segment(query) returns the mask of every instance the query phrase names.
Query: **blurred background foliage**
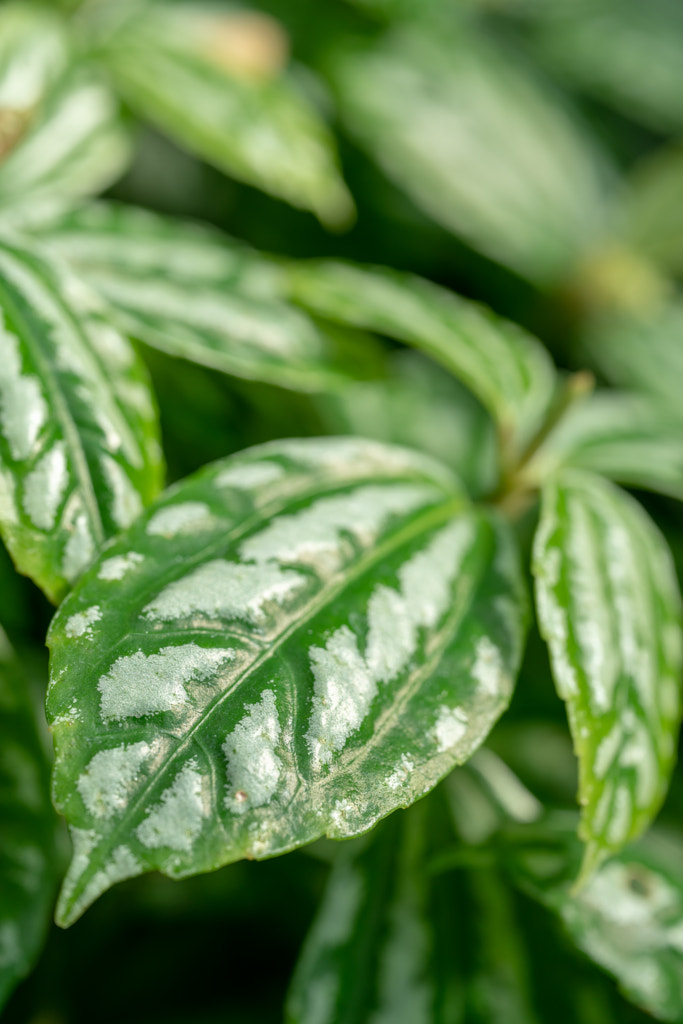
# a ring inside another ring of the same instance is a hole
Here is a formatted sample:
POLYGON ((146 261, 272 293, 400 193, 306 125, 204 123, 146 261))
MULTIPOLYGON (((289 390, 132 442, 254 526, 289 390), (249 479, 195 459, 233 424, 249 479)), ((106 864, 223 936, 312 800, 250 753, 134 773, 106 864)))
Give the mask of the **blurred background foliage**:
MULTIPOLYGON (((123 101, 123 131, 115 144, 122 173, 104 195, 111 199, 206 223, 278 258, 333 256, 417 273, 481 302, 540 336, 562 368, 592 370, 599 383, 634 389, 679 424, 683 418, 683 302, 677 290, 683 269, 683 13, 679 0, 330 0, 265 0, 256 7, 213 5, 226 20, 221 38, 206 36, 197 4, 64 1, 77 36, 86 36, 123 101)), ((573 944, 572 938, 661 1020, 683 1020, 683 944, 668 937, 683 907, 672 903, 635 935, 618 918, 608 923, 608 953, 590 946, 599 900, 572 917, 562 902, 562 880, 571 877, 576 779, 563 706, 555 694, 543 645, 533 631, 511 710, 491 736, 486 750, 414 809, 396 814, 367 837, 342 844, 325 843, 263 864, 242 863, 179 884, 160 877, 136 879, 108 893, 68 933, 52 928, 36 971, 16 990, 3 1015, 8 1024, 215 1024, 272 1024, 283 1017, 318 1024, 306 980, 321 955, 341 974, 345 995, 339 1024, 367 1021, 393 917, 392 901, 423 902, 431 925, 426 966, 439 991, 439 1022, 627 1024, 650 1019, 621 995, 616 982, 573 944), (356 921, 349 949, 329 942, 298 954, 317 912, 317 929, 342 904, 348 872, 360 873, 374 901, 356 921), (546 808, 535 835, 517 827, 536 818, 537 800, 546 808), (418 816, 429 840, 418 849, 411 838, 418 816)), ((388 342, 375 359, 368 338, 359 378, 343 388, 305 393, 221 374, 142 345, 157 393, 170 481, 243 447, 278 437, 352 433, 419 447, 453 465, 476 496, 492 492, 497 474, 493 426, 478 402, 434 363, 388 342)), ((36 588, 15 573, 4 551, 0 553, 0 618, 40 699, 45 673, 43 638, 52 612, 36 588)), ((615 862, 634 898, 649 898, 648 879, 666 877, 681 900, 680 864, 674 855, 683 812, 683 776, 679 770, 653 836, 615 862)), ((683 568, 683 510, 672 498, 639 494, 665 533, 683 568)), ((0 165, 0 204, 20 215, 12 191, 24 165, 8 143, 9 158, 0 165)), ((672 494, 683 492, 683 453, 673 440, 672 494)), ((410 973, 425 951, 418 935, 401 962, 410 973)), ((66 61, 54 20, 54 79, 66 61)), ((399 1003, 390 1024, 421 1022, 399 1003)), ((22 43, 19 36, 0 42, 0 62, 22 43)), ((523 543, 530 544, 532 514, 518 526, 523 543)), ((62 181, 75 181, 67 160, 62 181)))

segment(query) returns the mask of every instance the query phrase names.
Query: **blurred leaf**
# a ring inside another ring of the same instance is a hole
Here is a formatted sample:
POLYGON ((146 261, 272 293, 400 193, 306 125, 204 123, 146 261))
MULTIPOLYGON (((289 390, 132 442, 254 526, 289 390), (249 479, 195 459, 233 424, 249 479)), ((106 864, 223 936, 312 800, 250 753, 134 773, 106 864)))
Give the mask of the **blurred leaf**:
MULTIPOLYGON (((679 142, 656 151, 654 155, 636 165, 636 171, 630 175, 624 202, 624 234, 627 242, 639 256, 651 261, 666 272, 680 276, 683 272, 683 147, 679 142)), ((683 118, 683 99, 680 110, 683 118)))
POLYGON ((497 481, 497 456, 495 432, 490 418, 481 406, 457 380, 430 360, 413 351, 400 351, 393 354, 391 365, 394 371, 388 380, 351 383, 333 395, 322 396, 317 403, 324 422, 332 434, 352 434, 416 448, 440 460, 454 470, 473 496, 493 492, 497 481))
POLYGON ((681 385, 683 378, 683 301, 677 296, 670 301, 644 308, 641 312, 605 314, 587 321, 583 329, 582 345, 588 360, 600 370, 611 383, 629 390, 646 392, 658 399, 669 414, 682 420, 681 385))
POLYGON ((440 224, 467 240, 473 247, 543 287, 563 278, 584 249, 589 247, 605 230, 604 158, 596 153, 592 142, 547 83, 536 79, 530 69, 510 52, 466 29, 430 39, 413 27, 394 30, 365 48, 339 47, 331 67, 343 115, 351 131, 370 152, 388 176, 408 193, 417 205, 440 224))
POLYGON ((683 840, 654 831, 636 845, 605 863, 577 894, 571 891, 570 880, 581 856, 573 837, 572 818, 564 815, 549 818, 539 830, 539 845, 509 847, 505 862, 524 889, 558 914, 578 947, 596 963, 615 977, 625 996, 661 1021, 683 1022, 683 945, 681 939, 683 912, 683 840))
POLYGON ((58 920, 67 925, 114 882, 155 868, 175 877, 206 871, 246 856, 263 859, 327 835, 341 839, 364 831, 393 809, 411 804, 478 746, 509 701, 524 637, 525 598, 509 529, 469 505, 447 470, 417 453, 360 439, 283 440, 231 457, 173 487, 98 561, 56 615, 48 638, 52 654, 49 714, 58 750, 53 795, 71 826, 76 853, 61 896, 58 920))
POLYGON ((29 697, 28 687, 21 675, 4 633, 0 629, 0 813, 2 820, 0 831, 0 1009, 18 982, 30 972, 45 939, 56 886, 58 867, 55 846, 56 819, 50 805, 48 763, 37 732, 35 713, 29 697))
POLYGON ((525 471, 533 479, 542 480, 561 465, 592 471, 624 484, 662 492, 683 500, 683 438, 680 420, 671 415, 657 400, 641 394, 604 391, 589 396, 571 406, 528 465, 525 471))
POLYGON ((0 306, 3 357, 0 372, 0 528, 18 570, 32 577, 53 601, 59 600, 93 557, 106 538, 124 528, 160 488, 162 469, 156 413, 144 368, 128 342, 112 328, 97 299, 83 284, 39 253, 6 236, 0 244, 0 306))
POLYGON ((680 692, 683 657, 681 638, 681 603, 672 557, 663 538, 640 505, 622 491, 593 474, 564 470, 544 486, 541 519, 535 541, 533 562, 539 627, 548 644, 557 690, 566 704, 580 770, 579 799, 582 806, 581 835, 587 844, 584 866, 586 876, 607 855, 644 831, 660 807, 673 768, 681 709, 680 692))
POLYGON ((533 12, 532 33, 536 54, 570 82, 615 105, 626 117, 638 119, 657 129, 678 131, 683 127, 683 67, 680 56, 683 45, 683 10, 677 0, 650 0, 645 4, 636 0, 554 0, 529 5, 533 12))
POLYGON ((64 76, 38 108, 25 133, 0 165, 0 218, 6 227, 42 227, 88 196, 99 192, 111 184, 124 170, 130 155, 129 140, 120 120, 117 100, 103 80, 90 67, 76 66, 64 76))
POLYGON ((288 41, 278 22, 254 11, 214 12, 197 4, 148 4, 113 35, 103 50, 104 59, 117 84, 133 108, 187 148, 229 174, 298 206, 312 210, 326 225, 342 226, 353 216, 353 202, 339 173, 333 139, 326 125, 291 73, 286 72, 288 41))
POLYGON ((135 207, 96 203, 68 217, 41 237, 113 305, 121 329, 157 349, 233 375, 305 391, 339 387, 345 380, 375 372, 382 366, 381 349, 361 337, 353 344, 319 328, 307 315, 281 300, 275 286, 276 265, 214 229, 161 216, 135 207))
POLYGON ((556 378, 549 354, 537 340, 512 323, 496 316, 491 312, 423 279, 383 268, 366 267, 332 261, 290 263, 285 283, 288 296, 322 317, 379 332, 419 348, 443 365, 470 388, 496 420, 504 441, 519 453, 541 426, 553 398, 556 378))

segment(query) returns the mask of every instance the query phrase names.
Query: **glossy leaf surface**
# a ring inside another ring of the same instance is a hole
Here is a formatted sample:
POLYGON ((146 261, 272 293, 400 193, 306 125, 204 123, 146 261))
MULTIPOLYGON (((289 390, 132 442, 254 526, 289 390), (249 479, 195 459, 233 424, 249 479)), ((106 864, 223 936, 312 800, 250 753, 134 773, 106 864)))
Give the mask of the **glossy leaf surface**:
POLYGON ((121 123, 118 101, 102 77, 88 66, 75 66, 68 71, 54 87, 29 121, 26 132, 0 165, 0 218, 3 224, 19 228, 43 226, 83 200, 109 186, 124 170, 130 155, 129 138, 121 123))
POLYGON ((4 633, 0 629, 0 813, 3 819, 0 834, 0 1008, 17 982, 29 972, 40 950, 48 926, 57 878, 55 839, 56 819, 50 803, 48 762, 37 732, 35 713, 31 703, 26 680, 21 676, 4 633))
POLYGON ((541 481, 557 467, 564 465, 593 471, 623 484, 661 492, 683 500, 683 445, 680 420, 668 413, 657 400, 641 394, 605 391, 590 395, 570 408, 528 465, 526 472, 541 481))
POLYGON ((567 708, 580 770, 579 799, 583 806, 581 834, 587 845, 585 866, 587 871, 646 829, 662 802, 674 763, 680 714, 680 694, 682 661, 680 597, 671 555, 662 536, 638 503, 610 483, 588 473, 564 471, 546 485, 543 494, 542 515, 535 541, 533 570, 536 580, 536 600, 540 629, 549 646, 556 687, 567 708))
POLYGON ((115 307, 121 328, 156 349, 237 376, 306 391, 334 388, 352 377, 371 375, 381 366, 380 348, 363 338, 347 344, 322 330, 303 312, 282 301, 276 286, 279 275, 274 264, 226 235, 196 224, 173 220, 137 208, 98 203, 77 212, 43 234, 44 240, 115 307))
POLYGON ((490 411, 507 441, 520 448, 538 429, 554 395, 555 373, 549 354, 537 340, 512 323, 496 316, 489 311, 423 279, 382 268, 371 268, 331 261, 291 264, 287 277, 286 287, 289 296, 320 316, 375 331, 406 342, 426 352, 464 382, 490 411))
POLYGON ((470 506, 445 469, 414 452, 349 438, 274 442, 213 465, 171 489, 105 552, 62 606, 50 630, 52 688, 47 706, 57 749, 54 794, 71 827, 76 853, 61 896, 58 920, 67 925, 115 881, 155 868, 175 877, 206 871, 242 857, 269 857, 326 835, 341 838, 363 832, 395 808, 411 804, 477 747, 509 700, 522 644, 526 608, 509 531, 470 506))
POLYGON ((147 5, 110 40, 103 56, 117 84, 134 109, 188 149, 237 178, 317 214, 324 223, 343 224, 353 215, 353 203, 338 169, 333 139, 323 120, 286 68, 288 43, 278 23, 254 12, 216 12, 193 3, 177 4, 172 8, 160 3, 147 5))
POLYGON ((342 112, 351 130, 389 176, 434 220, 468 241, 475 248, 540 285, 562 277, 583 249, 600 233, 604 219, 601 158, 597 157, 589 140, 549 89, 510 53, 463 27, 438 39, 422 34, 416 26, 393 30, 371 48, 340 50, 332 67, 342 112))
POLYGON ((128 342, 112 328, 95 295, 58 265, 8 236, 0 242, 0 296, 2 360, 0 367, 0 529, 18 570, 32 577, 53 601, 59 599, 91 560, 105 539, 125 527, 160 488, 162 468, 156 414, 145 370, 128 342))

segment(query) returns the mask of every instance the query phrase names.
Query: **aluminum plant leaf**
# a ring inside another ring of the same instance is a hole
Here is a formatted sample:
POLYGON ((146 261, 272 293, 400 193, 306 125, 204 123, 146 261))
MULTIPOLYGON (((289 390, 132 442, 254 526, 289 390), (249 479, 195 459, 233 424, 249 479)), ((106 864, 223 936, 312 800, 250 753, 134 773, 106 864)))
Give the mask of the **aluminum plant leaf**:
POLYGON ((470 388, 494 417, 504 441, 519 453, 540 427, 554 397, 556 376, 551 358, 540 342, 512 323, 496 316, 488 310, 424 279, 384 268, 368 267, 333 261, 302 262, 290 264, 283 280, 288 296, 316 314, 335 321, 377 331, 417 347, 438 361, 470 388))
POLYGON ((589 470, 624 484, 660 492, 683 500, 683 446, 680 420, 663 408, 661 402, 647 395, 612 391, 604 391, 589 395, 569 408, 525 469, 526 476, 537 481, 544 479, 562 465, 589 470))
POLYGON ((332 389, 354 377, 373 374, 381 363, 380 348, 361 340, 348 351, 336 338, 322 330, 302 311, 283 301, 275 285, 279 273, 272 262, 218 231, 157 215, 135 207, 98 203, 77 211, 40 235, 46 243, 109 301, 123 330, 157 349, 238 376, 305 391, 332 389))
POLYGON ((509 701, 522 647, 526 608, 514 546, 508 528, 471 506, 447 470, 416 452, 352 438, 277 441, 224 460, 171 488, 103 554, 60 608, 50 630, 51 680, 47 711, 57 746, 53 793, 70 826, 76 852, 58 904, 58 920, 66 926, 115 881, 155 868, 175 877, 206 871, 243 857, 265 858, 327 835, 341 839, 364 831, 397 807, 409 805, 473 752, 509 701))
POLYGON ((15 985, 30 971, 43 943, 49 922, 57 881, 58 867, 55 848, 56 819, 50 803, 48 762, 37 731, 35 713, 30 701, 27 683, 20 673, 5 634, 0 629, 0 813, 2 824, 0 831, 0 1009, 15 985))
POLYGON ((414 25, 394 29, 367 48, 338 48, 331 71, 343 116, 350 129, 388 175, 435 221, 468 241, 476 249, 543 287, 563 279, 582 252, 600 239, 605 227, 604 159, 546 82, 538 81, 526 65, 511 52, 463 26, 457 31, 428 37, 414 25))
POLYGON ((194 3, 168 5, 147 3, 137 16, 129 18, 103 49, 103 58, 118 87, 134 109, 182 145, 229 174, 300 207, 313 211, 325 224, 341 225, 353 216, 353 202, 340 174, 332 134, 292 74, 287 69, 287 40, 278 23, 254 12, 216 12, 194 3))
POLYGON ((579 760, 579 801, 583 807, 580 834, 587 844, 584 867, 585 876, 609 854, 640 834, 649 824, 662 803, 674 764, 681 709, 680 691, 683 660, 680 596, 671 554, 662 536, 638 502, 605 480, 586 472, 564 470, 549 480, 543 490, 541 518, 534 545, 533 570, 536 581, 536 601, 540 630, 548 644, 557 691, 566 703, 574 744, 579 760))
POLYGON ((128 341, 111 326, 97 296, 56 263, 8 235, 0 240, 0 338, 3 350, 0 371, 0 531, 18 570, 32 578, 54 602, 59 600, 109 536, 124 528, 161 487, 162 464, 156 412, 146 372, 128 341))

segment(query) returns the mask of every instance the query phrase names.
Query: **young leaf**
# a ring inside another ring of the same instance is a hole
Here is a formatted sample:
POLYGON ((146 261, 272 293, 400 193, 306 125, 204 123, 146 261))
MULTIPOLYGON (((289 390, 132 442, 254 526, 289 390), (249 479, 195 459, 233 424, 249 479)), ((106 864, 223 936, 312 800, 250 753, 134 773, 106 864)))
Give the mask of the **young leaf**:
POLYGON ((350 438, 274 442, 213 465, 171 489, 102 555, 60 609, 50 629, 52 688, 47 702, 57 750, 53 795, 71 827, 76 849, 59 903, 59 921, 68 925, 113 882, 154 868, 174 877, 206 871, 245 856, 263 859, 326 835, 339 838, 360 834, 392 810, 413 802, 480 744, 510 698, 524 633, 525 605, 512 538, 505 527, 471 506, 445 469, 414 452, 350 438))
POLYGON ((434 39, 412 26, 394 29, 371 47, 338 49, 331 69, 343 115, 351 130, 387 173, 432 219, 466 239, 475 248, 544 287, 563 278, 584 249, 601 234, 605 220, 602 159, 546 83, 539 83, 520 60, 464 26, 434 39))
POLYGON ((95 204, 73 214, 43 234, 45 241, 107 299, 116 311, 120 328, 156 349, 238 376, 301 390, 323 390, 337 387, 350 378, 372 373, 381 363, 378 346, 357 344, 348 354, 341 343, 320 328, 303 312, 282 301, 276 288, 277 272, 274 264, 218 231, 163 217, 137 208, 112 204, 95 204))
POLYGON ((145 370, 128 342, 112 328, 96 297, 85 286, 39 253, 8 236, 0 240, 0 330, 3 358, 0 367, 0 530, 18 570, 32 577, 51 599, 58 601, 91 560, 106 538, 122 529, 160 489, 162 468, 156 414, 145 370))
POLYGON ((541 520, 535 540, 533 567, 540 630, 549 645, 556 686, 567 708, 580 770, 579 797, 582 808, 581 834, 587 845, 584 869, 586 874, 604 858, 641 833, 651 821, 663 800, 674 763, 681 708, 680 679, 683 660, 680 618, 680 597, 671 555, 661 535, 638 503, 614 486, 592 474, 566 470, 550 480, 544 488, 541 520))
POLYGON ((496 316, 489 311, 421 278, 383 268, 364 267, 333 261, 291 263, 282 282, 289 296, 320 316, 339 322, 373 330, 408 343, 427 353, 465 383, 493 415, 505 440, 520 450, 541 425, 554 395, 556 378, 552 362, 547 352, 537 340, 512 323, 496 316))
POLYGON ((20 228, 43 226, 83 200, 107 187, 123 172, 130 155, 129 138, 120 121, 118 102, 105 82, 90 67, 78 66, 69 70, 38 108, 25 133, 0 165, 0 219, 4 225, 20 228))
POLYGON ((42 945, 48 925, 57 877, 55 842, 56 820, 50 804, 48 764, 38 734, 25 680, 21 677, 4 633, 0 629, 0 813, 2 824, 0 831, 0 1009, 18 981, 30 971, 42 945))
POLYGON ((662 492, 683 500, 683 447, 680 421, 661 407, 661 403, 645 395, 605 391, 590 395, 570 407, 525 469, 525 473, 537 480, 543 480, 560 466, 568 466, 592 471, 624 484, 662 492))
POLYGON ((324 122, 286 68, 287 40, 278 23, 255 12, 213 12, 193 3, 169 5, 149 3, 111 38, 103 52, 108 69, 133 108, 190 150, 235 177, 315 213, 325 224, 338 225, 347 222, 353 213, 353 203, 338 170, 333 140, 324 122))

